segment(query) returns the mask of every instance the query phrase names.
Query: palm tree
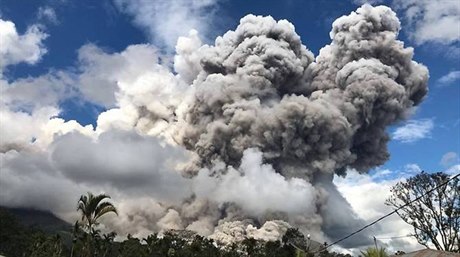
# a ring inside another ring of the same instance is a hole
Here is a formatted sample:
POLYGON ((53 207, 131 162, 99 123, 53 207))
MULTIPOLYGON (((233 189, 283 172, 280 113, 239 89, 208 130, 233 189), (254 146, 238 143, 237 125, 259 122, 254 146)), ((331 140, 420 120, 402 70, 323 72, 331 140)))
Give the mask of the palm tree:
POLYGON ((366 251, 365 252, 361 251, 361 254, 365 257, 387 257, 389 256, 386 251, 385 248, 374 248, 373 247, 366 249, 366 251))
POLYGON ((117 210, 112 203, 107 201, 102 201, 105 199, 110 199, 110 195, 102 194, 94 196, 92 193, 88 192, 87 195, 82 195, 79 200, 78 203, 77 211, 80 211, 82 216, 81 220, 86 223, 86 228, 90 234, 98 224, 98 219, 105 214, 112 212, 118 215, 117 210))
POLYGON ((87 195, 82 195, 79 200, 78 203, 77 211, 81 212, 81 219, 84 224, 87 233, 84 234, 83 244, 84 252, 83 256, 95 256, 97 250, 95 244, 96 239, 99 235, 100 230, 95 229, 98 224, 98 219, 105 214, 112 212, 118 215, 117 210, 112 203, 107 201, 102 201, 105 199, 110 199, 110 196, 104 194, 96 195, 96 196, 89 192, 88 191, 87 195), (91 249, 94 249, 94 253, 95 254, 91 255, 91 249))

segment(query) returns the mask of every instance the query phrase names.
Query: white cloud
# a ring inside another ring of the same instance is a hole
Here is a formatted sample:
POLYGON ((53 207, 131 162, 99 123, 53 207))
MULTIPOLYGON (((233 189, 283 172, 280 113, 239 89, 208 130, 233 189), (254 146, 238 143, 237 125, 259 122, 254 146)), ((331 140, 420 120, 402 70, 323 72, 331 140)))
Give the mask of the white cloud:
MULTIPOLYGON (((0 129, 3 135, 0 145, 2 150, 17 149, 28 147, 33 143, 45 146, 52 140, 55 129, 51 134, 45 130, 52 127, 49 123, 56 124, 59 119, 55 119, 61 112, 59 105, 61 102, 74 97, 110 108, 115 107, 100 115, 98 121, 98 133, 114 128, 128 130, 134 127, 144 130, 148 130, 147 134, 158 134, 167 118, 174 115, 170 107, 179 105, 188 88, 167 68, 159 64, 159 59, 156 53, 156 48, 149 44, 133 45, 129 46, 123 51, 115 53, 107 53, 95 45, 89 44, 79 48, 79 60, 77 69, 67 70, 58 70, 36 77, 31 77, 14 80, 10 82, 0 79, 0 106, 2 110, 1 120, 3 125, 0 129), (137 122, 141 113, 147 111, 159 118, 160 124, 153 124, 147 119, 143 122, 137 122), (148 110, 141 111, 139 106, 144 106, 148 110)), ((79 131, 84 127, 71 125, 79 131)))
POLYGON ((460 164, 455 164, 457 165, 453 165, 453 166, 448 168, 445 172, 446 173, 450 175, 456 175, 460 173, 460 164))
MULTIPOLYGON (((455 82, 458 82, 457 85, 460 83, 460 70, 454 70, 456 71, 452 71, 438 79, 438 85, 442 86, 446 86, 451 85, 455 82)), ((459 25, 460 27, 460 22, 459 25)))
POLYGON ((12 149, 19 150, 30 147, 41 133, 41 128, 48 122, 50 118, 58 114, 58 110, 51 107, 45 107, 37 110, 33 113, 17 112, 10 111, 5 108, 1 108, 0 113, 0 123, 2 124, 0 127, 1 138, 0 143, 0 152, 5 152, 12 149))
MULTIPOLYGON (((158 215, 163 216, 175 201, 183 200, 189 193, 186 181, 176 170, 177 160, 187 158, 184 150, 169 145, 161 138, 137 134, 135 126, 148 128, 150 133, 154 127, 141 119, 131 124, 128 119, 137 119, 140 112, 151 113, 146 110, 139 110, 138 105, 144 106, 161 119, 170 114, 168 107, 178 103, 176 96, 184 93, 186 89, 178 89, 176 76, 167 68, 161 65, 153 45, 131 45, 126 50, 115 53, 108 53, 93 45, 85 45, 79 51, 79 62, 75 69, 54 71, 37 77, 31 77, 9 81, 0 78, 0 169, 1 205, 24 207, 34 207, 49 210, 72 222, 75 218, 74 206, 80 194, 87 191, 96 193, 105 192, 114 197, 117 205, 126 206, 127 202, 137 206, 144 206, 147 198, 150 202, 163 201, 158 215), (66 121, 57 117, 60 113, 60 103, 73 97, 107 106, 118 106, 100 117, 98 131, 90 125, 84 127, 74 120, 66 121), (127 123, 125 127, 116 124, 127 123), (119 131, 120 126, 127 131, 119 131)), ((122 233, 145 235, 161 228, 160 223, 151 228, 152 221, 158 221, 160 217, 153 217, 148 206, 136 209, 126 209, 121 216, 126 218, 118 222, 112 221, 113 228, 122 233), (132 215, 137 216, 136 220, 131 220, 132 215)))
MULTIPOLYGON (((337 186, 339 190, 351 205, 356 213, 365 220, 367 224, 375 220, 392 211, 392 208, 384 204, 385 200, 391 195, 390 188, 403 178, 381 180, 377 177, 368 175, 361 175, 353 171, 349 171, 346 178, 340 177, 335 177, 334 182, 337 186)), ((409 252, 421 248, 413 237, 408 237, 397 239, 389 239, 393 237, 410 235, 414 229, 395 214, 383 220, 374 226, 374 236, 379 239, 379 245, 386 247, 388 252, 395 252, 400 249, 409 252)), ((393 177, 397 177, 399 173, 406 174, 406 170, 395 172, 396 171, 385 170, 385 173, 393 173, 393 177)), ((359 252, 358 249, 349 249, 355 252, 359 252)))
POLYGON ((79 87, 85 98, 94 103, 108 107, 112 107, 116 105, 116 98, 115 96, 119 89, 119 84, 133 84, 143 75, 150 72, 155 72, 158 65, 158 58, 156 48, 150 45, 130 45, 124 51, 117 53, 107 53, 95 45, 88 44, 81 47, 78 51, 79 66, 80 74, 78 73, 79 87))
MULTIPOLYGON (((378 182, 381 181, 399 179, 409 178, 422 172, 422 170, 418 164, 413 163, 409 163, 409 164, 404 165, 403 169, 399 170, 381 169, 377 169, 369 174, 369 178, 373 180, 378 182)), ((352 174, 355 173, 352 170, 352 174)))
POLYGON ((34 64, 40 60, 41 58, 47 51, 43 44, 43 40, 47 38, 48 35, 41 30, 38 25, 31 25, 24 34, 19 35, 15 25, 13 22, 0 19, 0 78, 3 69, 5 69, 8 65, 12 65, 24 62, 30 64, 34 64))
MULTIPOLYGON (((93 129, 77 131, 73 126, 65 126, 77 122, 71 121, 65 123, 61 120, 60 124, 54 124, 53 142, 42 149, 31 146, 28 150, 20 149, 0 153, 2 174, 0 182, 2 186, 2 196, 0 200, 0 204, 15 205, 23 204, 37 207, 41 204, 39 200, 40 196, 52 194, 59 195, 62 188, 55 192, 53 186, 40 187, 39 192, 35 190, 24 190, 36 178, 40 183, 51 179, 58 186, 62 184, 70 185, 68 189, 74 196, 85 191, 74 191, 75 188, 90 186, 97 192, 107 188, 114 192, 121 192, 125 197, 142 195, 166 199, 171 202, 178 201, 188 194, 188 188, 185 180, 176 170, 176 164, 186 160, 188 156, 182 148, 165 145, 159 138, 142 136, 134 132, 109 131, 95 137, 93 129), (22 180, 23 176, 30 177, 32 181, 22 180), (12 192, 25 191, 17 196, 12 192), (21 202, 17 197, 22 197, 21 202), (34 204, 32 199, 37 199, 34 204)), ((53 208, 49 207, 52 211, 69 211, 75 207, 72 200, 71 205, 63 204, 61 209, 58 203, 53 204, 53 208)), ((52 118, 45 126, 52 132, 51 123, 58 121, 52 118)), ((69 201, 65 193, 58 202, 69 201)), ((2 133, 2 137, 10 137, 2 133)), ((20 122, 13 123, 21 126, 20 122)), ((43 125, 37 125, 44 129, 43 125)))
POLYGON ((133 16, 134 23, 145 30, 151 41, 156 43, 171 50, 171 47, 175 45, 179 36, 186 36, 190 30, 195 29, 202 35, 208 35, 213 24, 215 24, 215 16, 217 9, 217 4, 218 0, 158 0, 154 1, 142 0, 114 0, 120 10, 133 16))
POLYGON ((48 160, 49 160, 47 152, 12 151, 4 153, 0 153, 0 165, 1 170, 0 183, 1 191, 0 200, 0 204, 4 206, 25 207, 34 207, 38 209, 54 211, 54 213, 69 212, 73 209, 80 193, 88 189, 86 186, 78 185, 68 180, 64 179, 48 160))
POLYGON ((405 125, 399 127, 392 133, 393 139, 406 143, 414 142, 431 136, 431 132, 434 126, 432 119, 423 119, 419 120, 411 120, 407 121, 405 125))
POLYGON ((12 110, 21 110, 30 113, 37 109, 48 106, 51 106, 57 108, 60 100, 72 97, 76 95, 75 82, 73 79, 72 74, 61 71, 56 71, 36 77, 30 77, 13 80, 10 84, 5 80, 0 80, 0 93, 2 97, 0 99, 0 104, 6 106, 12 110))
POLYGON ((2 78, 2 70, 7 66, 23 62, 31 64, 38 62, 46 50, 41 42, 48 36, 41 31, 38 25, 31 25, 23 35, 19 35, 13 22, 0 20, 0 124, 0 135, 0 152, 7 152, 11 150, 20 151, 40 151, 46 149, 56 136, 72 131, 79 131, 85 134, 91 134, 93 130, 91 125, 84 127, 74 121, 65 122, 63 119, 57 118, 61 111, 59 107, 60 102, 77 95, 77 91, 73 74, 66 71, 53 71, 37 77, 29 77, 8 81, 2 78))
POLYGON ((81 133, 89 136, 93 134, 93 129, 92 125, 82 126, 74 120, 66 121, 56 117, 59 113, 59 110, 50 106, 39 108, 30 113, 19 111, 15 112, 2 107, 0 111, 0 134, 2 135, 0 139, 0 152, 7 152, 11 150, 20 151, 20 150, 33 151, 46 149, 53 141, 55 137, 74 131, 78 131, 81 133))
POLYGON ((40 21, 41 20, 54 24, 57 24, 59 21, 56 14, 55 10, 52 7, 48 6, 43 6, 38 8, 37 17, 40 21))
POLYGON ((145 137, 133 132, 110 131, 102 134, 96 139, 92 137, 78 133, 72 133, 64 135, 56 135, 55 141, 49 148, 12 151, 0 153, 0 167, 1 171, 0 182, 0 205, 16 207, 31 207, 51 211, 68 221, 73 223, 76 219, 75 204, 82 193, 90 191, 97 194, 103 192, 111 195, 120 212, 120 218, 107 219, 108 229, 115 230, 124 236, 128 233, 143 236, 159 230, 161 224, 156 224, 172 204, 180 201, 189 193, 186 179, 177 172, 174 165, 178 159, 186 159, 185 150, 164 145, 159 138, 145 137), (158 200, 162 200, 163 204, 159 204, 158 200))
MULTIPOLYGON (((351 205, 354 211, 368 224, 385 215, 394 210, 392 208, 384 204, 386 200, 391 194, 391 188, 399 182, 416 175, 422 171, 418 164, 406 164, 402 170, 388 170, 390 169, 379 170, 374 174, 360 174, 353 170, 348 170, 346 178, 338 176, 334 177, 334 182, 340 192, 351 205)), ((374 235, 378 240, 379 245, 387 248, 390 253, 400 250, 407 252, 414 251, 423 247, 418 244, 416 239, 407 235, 413 234, 413 228, 402 220, 396 213, 379 222, 370 228, 374 228, 374 235)), ((452 175, 460 173, 460 164, 455 164, 442 172, 452 175)), ((355 253, 359 253, 359 249, 348 249, 355 253)))
POLYGON ((29 77, 8 82, 0 78, 0 104, 13 111, 21 110, 27 113, 33 113, 36 108, 51 107, 58 109, 59 102, 74 97, 80 97, 84 100, 108 108, 121 107, 133 102, 144 104, 162 117, 168 112, 160 103, 169 101, 166 105, 171 104, 171 96, 185 92, 180 90, 175 91, 171 86, 177 84, 179 80, 165 67, 159 64, 159 59, 156 48, 148 44, 130 45, 123 52, 109 53, 92 44, 88 44, 81 47, 78 51, 78 65, 76 69, 68 70, 58 70, 36 77, 29 77), (166 91, 172 91, 166 95, 166 91))
POLYGON ((422 172, 422 170, 419 166, 419 165, 411 163, 412 164, 406 164, 403 171, 406 176, 406 177, 411 176, 413 176, 417 174, 422 172))
POLYGON ((434 43, 446 46, 458 54, 460 50, 457 43, 460 42, 460 31, 459 27, 460 21, 460 5, 458 1, 454 0, 433 1, 431 0, 394 0, 393 5, 396 10, 402 11, 404 20, 406 23, 405 30, 409 37, 418 45, 429 43, 434 43))
POLYGON ((447 167, 456 164, 460 161, 460 159, 457 153, 453 152, 446 152, 442 157, 440 161, 440 164, 445 167, 447 167))
POLYGON ((62 119, 56 118, 60 113, 59 102, 76 95, 73 88, 74 84, 70 74, 61 71, 57 71, 37 77, 31 77, 15 80, 10 83, 0 79, 0 124, 0 133, 2 136, 0 139, 0 152, 4 152, 12 149, 18 150, 23 149, 28 149, 34 146, 45 148, 53 141, 54 135, 75 129, 86 133, 93 130, 91 126, 83 127, 74 121, 66 122, 62 119))
POLYGON ((148 195, 160 200, 179 201, 190 194, 187 184, 187 179, 182 177, 179 173, 175 171, 176 165, 188 159, 186 151, 182 148, 164 144, 159 138, 140 135, 134 132, 112 130, 100 134, 97 139, 78 133, 68 133, 55 139, 51 148, 49 156, 55 167, 67 178, 78 184, 82 183, 96 186, 107 185, 129 194, 148 195))

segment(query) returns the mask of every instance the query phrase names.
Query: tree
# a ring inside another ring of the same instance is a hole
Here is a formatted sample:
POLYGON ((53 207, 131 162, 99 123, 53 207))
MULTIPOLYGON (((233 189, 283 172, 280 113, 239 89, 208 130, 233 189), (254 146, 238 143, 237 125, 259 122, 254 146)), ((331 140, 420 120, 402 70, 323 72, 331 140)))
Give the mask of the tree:
POLYGON ((34 242, 31 247, 27 256, 32 257, 59 257, 64 256, 63 252, 64 248, 62 243, 61 238, 58 234, 54 236, 47 236, 43 234, 35 234, 34 237, 34 242))
POLYGON ((119 252, 118 257, 147 257, 148 255, 148 250, 146 245, 141 244, 140 240, 128 234, 128 238, 124 241, 121 244, 119 252))
POLYGON ((18 221, 16 217, 12 214, 6 210, 0 208, 0 255, 9 256, 22 256, 24 249, 26 249, 32 240, 29 239, 28 232, 18 221))
POLYGON ((384 203, 399 210, 395 212, 407 223, 413 226, 414 230, 414 236, 420 244, 429 247, 430 242, 439 250, 459 252, 460 238, 460 185, 458 177, 453 178, 447 183, 449 176, 441 172, 430 174, 423 172, 403 182, 398 182, 391 190, 392 194, 384 203), (421 198, 412 204, 408 204, 417 198, 421 198), (432 193, 427 193, 432 189, 432 193))
POLYGON ((91 233, 95 228, 98 224, 98 219, 105 214, 112 212, 118 215, 118 213, 116 209, 112 203, 107 201, 102 202, 105 199, 110 199, 110 196, 102 194, 95 196, 92 193, 88 192, 87 195, 82 195, 79 200, 78 203, 77 211, 80 211, 82 216, 81 219, 84 222, 88 232, 91 233))
POLYGON ((110 232, 110 233, 103 234, 102 236, 97 235, 95 238, 95 244, 98 254, 99 257, 103 257, 112 256, 114 251, 114 240, 118 233, 114 232, 110 232))
MULTIPOLYGON (((94 196, 92 193, 88 192, 87 195, 82 195, 79 200, 78 203, 77 211, 81 212, 81 220, 84 224, 83 230, 85 230, 81 237, 81 241, 83 242, 82 249, 82 256, 90 256, 97 251, 96 240, 99 236, 100 231, 96 229, 98 222, 99 218, 108 213, 112 212, 118 215, 117 210, 112 203, 104 200, 106 199, 110 199, 110 196, 103 194, 98 195, 94 196)), ((73 230, 78 229, 78 224, 77 222, 73 230)), ((72 251, 73 254, 73 248, 72 251)))
POLYGON ((361 251, 361 253, 363 256, 364 257, 387 257, 389 256, 386 251, 385 248, 371 248, 373 247, 366 249, 366 251, 361 251))

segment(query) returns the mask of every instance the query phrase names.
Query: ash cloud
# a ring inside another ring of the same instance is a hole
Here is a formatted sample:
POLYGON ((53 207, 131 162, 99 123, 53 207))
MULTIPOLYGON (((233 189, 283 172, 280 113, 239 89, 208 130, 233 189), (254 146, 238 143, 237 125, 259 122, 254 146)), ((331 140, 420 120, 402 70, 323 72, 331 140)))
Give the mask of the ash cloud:
MULTIPOLYGON (((188 229, 215 239, 224 244, 237 241, 246 236, 275 241, 290 226, 298 227, 317 241, 332 241, 363 224, 332 182, 334 175, 344 175, 349 167, 363 173, 385 162, 389 157, 386 144, 390 140, 385 128, 406 118, 427 93, 428 69, 412 60, 414 50, 397 39, 401 23, 389 7, 364 5, 349 15, 341 17, 333 23, 330 43, 315 57, 302 42, 293 25, 289 21, 251 15, 242 18, 237 28, 216 39, 214 45, 203 45, 196 30, 178 40, 173 70, 158 63, 151 64, 144 60, 135 63, 144 56, 155 58, 155 50, 149 45, 131 46, 122 53, 109 55, 91 45, 82 49, 79 54, 98 53, 81 69, 85 83, 81 91, 90 101, 105 102, 114 107, 99 115, 96 129, 89 131, 75 125, 72 133, 54 128, 48 138, 35 153, 13 150, 2 152, 2 170, 6 167, 8 176, 0 180, 3 185, 26 168, 11 164, 28 154, 38 154, 44 158, 33 159, 33 164, 56 173, 55 177, 73 185, 74 194, 80 195, 82 187, 109 193, 120 207, 120 218, 107 220, 107 227, 140 236, 167 229, 188 229), (108 69, 110 94, 102 93, 89 86, 100 79, 99 70, 108 69), (105 66, 110 60, 119 60, 116 64, 105 66)), ((342 245, 348 247, 365 244, 370 237, 364 234, 342 245)), ((21 203, 10 197, 1 197, 4 205, 21 203)))
POLYGON ((245 16, 235 31, 228 32, 222 37, 217 38, 215 45, 202 50, 201 71, 194 82, 195 91, 193 100, 185 115, 186 123, 181 143, 198 154, 199 159, 196 167, 209 166, 214 159, 237 167, 246 148, 257 147, 262 151, 266 162, 275 164, 281 174, 287 175, 293 172, 311 177, 316 172, 342 172, 347 166, 363 171, 381 164, 388 159, 386 127, 404 118, 410 108, 418 104, 426 93, 428 73, 425 67, 412 61, 413 49, 404 47, 402 42, 396 39, 400 27, 396 15, 388 8, 365 5, 350 15, 342 17, 335 21, 331 33, 332 43, 322 49, 316 60, 301 42, 292 24, 284 20, 277 22, 270 17, 245 16))

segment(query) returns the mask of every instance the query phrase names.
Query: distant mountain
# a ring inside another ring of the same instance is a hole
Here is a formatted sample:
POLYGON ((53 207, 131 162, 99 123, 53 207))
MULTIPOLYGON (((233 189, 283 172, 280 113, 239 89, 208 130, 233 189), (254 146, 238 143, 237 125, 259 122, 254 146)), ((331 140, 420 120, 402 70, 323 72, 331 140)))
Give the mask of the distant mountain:
POLYGON ((66 231, 66 232, 71 230, 72 225, 55 216, 52 212, 38 210, 25 208, 12 208, 0 206, 0 210, 8 212, 15 216, 18 222, 22 225, 26 227, 33 228, 37 228, 47 233, 54 234, 62 231, 66 231))

